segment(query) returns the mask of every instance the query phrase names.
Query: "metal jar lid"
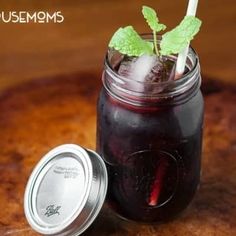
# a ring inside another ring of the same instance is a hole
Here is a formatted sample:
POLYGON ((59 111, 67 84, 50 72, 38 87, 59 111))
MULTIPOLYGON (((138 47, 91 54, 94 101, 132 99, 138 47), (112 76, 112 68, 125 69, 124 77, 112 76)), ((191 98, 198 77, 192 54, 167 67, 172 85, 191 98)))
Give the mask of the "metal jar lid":
POLYGON ((45 235, 64 235, 77 236, 84 232, 92 223, 100 211, 104 202, 107 189, 108 178, 105 165, 101 157, 93 151, 85 149, 77 145, 71 144, 65 144, 55 148, 45 155, 36 166, 29 178, 25 192, 24 201, 24 207, 26 218, 33 229, 38 232, 45 235))

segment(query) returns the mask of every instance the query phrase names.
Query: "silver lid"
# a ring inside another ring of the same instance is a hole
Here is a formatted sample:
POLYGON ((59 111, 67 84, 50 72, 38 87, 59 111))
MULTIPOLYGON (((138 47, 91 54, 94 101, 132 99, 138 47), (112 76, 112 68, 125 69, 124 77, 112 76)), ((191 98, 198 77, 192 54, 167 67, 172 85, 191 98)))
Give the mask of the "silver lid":
POLYGON ((25 215, 29 223, 34 230, 45 235, 71 235, 69 236, 79 235, 87 229, 92 223, 100 211, 105 199, 108 179, 105 165, 101 157, 93 151, 85 149, 77 145, 71 144, 66 144, 55 148, 45 155, 36 166, 30 177, 25 191, 24 204, 25 215))

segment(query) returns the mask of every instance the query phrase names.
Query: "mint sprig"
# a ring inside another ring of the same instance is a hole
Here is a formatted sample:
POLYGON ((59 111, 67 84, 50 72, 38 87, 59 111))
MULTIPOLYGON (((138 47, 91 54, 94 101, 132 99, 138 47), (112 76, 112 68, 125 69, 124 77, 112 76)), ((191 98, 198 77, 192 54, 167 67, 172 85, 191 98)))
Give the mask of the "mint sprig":
POLYGON ((113 36, 109 44, 109 47, 113 48, 120 52, 120 53, 125 54, 129 56, 140 56, 144 54, 151 55, 153 55, 153 44, 150 42, 143 40, 139 35, 133 28, 132 26, 126 26, 128 27, 120 28, 118 29, 113 36))
POLYGON ((193 16, 185 16, 184 18, 179 25, 170 31, 164 34, 163 33, 162 39, 160 43, 161 53, 161 55, 166 55, 175 54, 180 52, 186 47, 187 47, 190 42, 199 31, 200 29, 201 24, 201 20, 193 16))
POLYGON ((166 25, 159 23, 159 18, 158 20, 157 14, 154 9, 151 8, 146 6, 143 6, 142 9, 142 13, 147 22, 149 26, 152 30, 153 31, 154 43, 155 50, 157 55, 159 55, 158 49, 157 46, 157 42, 156 33, 161 32, 159 31, 164 30, 166 29, 166 25))
POLYGON ((108 46, 115 49, 121 53, 130 56, 140 56, 144 54, 148 55, 152 55, 155 53, 153 51, 155 47, 156 56, 165 56, 180 53, 190 42, 193 38, 198 32, 200 28, 201 24, 201 20, 193 16, 185 16, 179 25, 167 33, 163 34, 162 38, 160 42, 160 52, 158 51, 156 33, 166 29, 165 25, 160 23, 155 10, 147 6, 143 6, 142 11, 143 15, 153 32, 153 38, 154 43, 146 41, 139 36, 132 26, 127 26, 123 28, 119 28, 115 33, 112 38, 108 46))
POLYGON ((142 9, 142 13, 147 22, 149 26, 153 31, 158 32, 162 30, 165 30, 166 29, 166 25, 159 23, 159 18, 158 20, 157 14, 154 9, 151 8, 146 6, 143 6, 142 9))

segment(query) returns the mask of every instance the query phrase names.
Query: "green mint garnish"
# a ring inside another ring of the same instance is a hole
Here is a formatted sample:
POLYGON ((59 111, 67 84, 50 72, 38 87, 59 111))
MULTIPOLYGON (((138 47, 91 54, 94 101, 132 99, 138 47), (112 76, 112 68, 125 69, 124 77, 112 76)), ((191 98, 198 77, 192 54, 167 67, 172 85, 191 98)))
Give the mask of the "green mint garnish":
POLYGON ((157 15, 154 9, 151 8, 146 6, 144 6, 143 5, 142 10, 143 15, 151 29, 156 32, 158 32, 162 30, 165 30, 166 29, 166 25, 158 23, 159 21, 157 17, 157 15))
POLYGON ((113 36, 108 46, 115 49, 121 53, 130 56, 140 56, 144 54, 149 55, 154 55, 154 48, 157 55, 165 56, 180 53, 190 42, 193 38, 198 32, 200 28, 201 24, 201 20, 193 16, 185 16, 184 18, 178 26, 167 33, 163 34, 162 38, 160 42, 160 52, 158 51, 156 33, 166 29, 166 25, 159 23, 157 15, 154 9, 143 5, 142 11, 143 15, 153 32, 153 43, 146 41, 140 37, 140 35, 136 32, 132 26, 128 26, 123 28, 118 29, 113 36))
POLYGON ((157 46, 157 42, 156 33, 162 30, 165 30, 166 28, 167 27, 163 24, 160 24, 155 10, 149 7, 145 6, 143 6, 142 9, 142 13, 147 22, 149 26, 152 30, 153 31, 154 43, 155 50, 157 55, 159 55, 158 49, 157 46))
POLYGON ((120 53, 125 54, 129 56, 140 56, 144 54, 151 55, 153 55, 153 43, 143 40, 139 35, 133 28, 132 26, 126 26, 128 27, 120 28, 118 29, 113 36, 109 44, 109 47, 113 48, 120 52, 120 53))
POLYGON ((200 28, 201 24, 201 20, 193 16, 185 16, 185 17, 177 27, 168 32, 164 34, 163 33, 162 39, 160 43, 161 53, 161 55, 166 55, 175 54, 181 52, 190 42, 193 38, 198 32, 200 28))

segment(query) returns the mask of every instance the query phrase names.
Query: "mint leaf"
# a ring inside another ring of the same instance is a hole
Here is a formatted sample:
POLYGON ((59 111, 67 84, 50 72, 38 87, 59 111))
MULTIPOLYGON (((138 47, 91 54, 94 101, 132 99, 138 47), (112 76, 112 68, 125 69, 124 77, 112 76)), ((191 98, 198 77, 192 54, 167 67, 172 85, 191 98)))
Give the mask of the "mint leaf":
POLYGON ((202 23, 201 20, 196 17, 192 16, 185 16, 185 17, 178 26, 170 31, 163 34, 162 39, 160 44, 161 52, 160 50, 161 55, 165 55, 176 54, 180 52, 186 47, 187 47, 190 42, 198 32, 202 23))
POLYGON ((143 5, 142 10, 143 15, 151 29, 153 30, 154 46, 156 54, 159 55, 157 44, 157 40, 156 33, 162 30, 165 30, 166 28, 167 27, 163 24, 160 24, 156 14, 155 10, 149 7, 143 5))
POLYGON ((157 17, 157 15, 154 9, 151 8, 146 6, 143 6, 142 9, 142 13, 147 22, 149 26, 153 31, 158 32, 162 30, 165 30, 166 28, 167 27, 163 24, 158 23, 159 21, 157 17))
POLYGON ((129 56, 140 56, 144 54, 151 55, 153 55, 153 43, 143 40, 134 29, 132 26, 126 26, 128 27, 120 28, 118 29, 113 36, 109 44, 109 47, 113 48, 120 52, 120 53, 125 54, 129 56))

